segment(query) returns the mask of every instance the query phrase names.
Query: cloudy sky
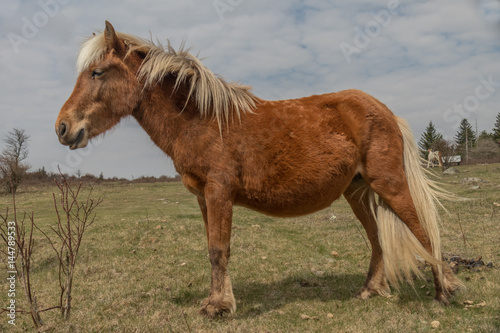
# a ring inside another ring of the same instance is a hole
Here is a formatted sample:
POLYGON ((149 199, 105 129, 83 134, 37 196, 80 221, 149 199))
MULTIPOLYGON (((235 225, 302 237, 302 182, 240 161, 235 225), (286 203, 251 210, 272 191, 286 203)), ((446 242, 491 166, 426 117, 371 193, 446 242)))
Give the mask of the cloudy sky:
POLYGON ((76 77, 75 63, 79 46, 85 37, 104 28, 104 20, 110 20, 116 30, 162 41, 169 39, 177 47, 184 40, 204 59, 205 66, 229 80, 251 85, 258 96, 265 99, 286 99, 353 88, 364 90, 384 102, 394 113, 407 119, 417 139, 431 120, 445 137, 452 138, 461 119, 465 117, 480 130, 491 131, 500 106, 500 0, 362 0, 358 1, 292 0, 145 0, 141 1, 17 0, 4 3, 0 15, 0 139, 13 127, 23 128, 31 136, 29 162, 34 170, 44 167, 48 172, 60 165, 63 171, 73 173, 77 171, 110 177, 138 178, 142 175, 174 175, 175 171, 170 160, 153 144, 147 135, 133 119, 124 119, 114 130, 93 142, 84 150, 71 151, 59 144, 54 131, 54 122, 61 107, 72 92, 76 77))

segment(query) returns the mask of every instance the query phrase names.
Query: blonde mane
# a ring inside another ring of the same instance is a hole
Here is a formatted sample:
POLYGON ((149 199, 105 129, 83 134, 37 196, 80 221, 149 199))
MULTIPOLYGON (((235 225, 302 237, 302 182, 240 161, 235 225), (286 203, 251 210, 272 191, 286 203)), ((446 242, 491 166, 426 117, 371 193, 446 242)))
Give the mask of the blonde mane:
MULTIPOLYGON (((235 114, 240 119, 242 113, 251 112, 256 106, 258 98, 250 91, 250 87, 241 85, 237 83, 228 82, 205 67, 199 59, 189 53, 189 49, 185 49, 182 45, 179 50, 175 50, 168 41, 166 48, 160 42, 155 43, 128 34, 118 33, 116 34, 128 47, 128 54, 135 51, 140 51, 147 54, 137 74, 138 80, 143 80, 145 89, 161 82, 168 74, 175 75, 176 79, 174 89, 185 82, 190 86, 186 104, 193 96, 202 116, 213 115, 220 127, 224 123, 228 124, 229 118, 233 119, 235 114)), ((107 48, 104 34, 101 33, 90 38, 82 44, 76 66, 77 72, 80 73, 88 68, 93 63, 103 59, 107 52, 107 48)))

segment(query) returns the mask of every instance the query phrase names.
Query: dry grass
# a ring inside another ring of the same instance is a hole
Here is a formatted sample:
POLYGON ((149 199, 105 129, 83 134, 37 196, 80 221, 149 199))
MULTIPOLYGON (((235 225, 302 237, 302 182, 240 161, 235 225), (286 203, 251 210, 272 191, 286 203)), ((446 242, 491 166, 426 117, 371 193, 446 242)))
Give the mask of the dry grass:
MULTIPOLYGON (((444 307, 434 302, 430 270, 425 270, 426 281, 417 281, 414 289, 405 285, 390 298, 376 297, 366 301, 355 299, 354 295, 364 282, 370 256, 366 237, 360 223, 354 217, 345 201, 341 199, 328 209, 306 217, 290 219, 271 218, 242 208, 235 208, 230 270, 238 309, 233 317, 211 321, 198 315, 199 303, 208 295, 210 270, 206 247, 206 236, 195 198, 178 183, 156 183, 152 184, 97 184, 94 194, 106 197, 97 211, 98 219, 84 237, 74 282, 72 318, 69 323, 63 322, 55 310, 41 314, 48 331, 59 332, 324 332, 496 332, 500 330, 500 276, 498 268, 483 268, 476 272, 463 269, 458 274, 469 289, 454 298, 450 306, 444 307), (485 300, 486 306, 466 309, 463 303, 467 299, 477 304, 485 300), (434 319, 440 322, 438 329, 431 329, 431 323, 434 319)), ((446 203, 451 215, 442 214, 444 253, 470 258, 482 256, 484 261, 500 267, 500 207, 493 204, 500 203, 500 164, 457 167, 461 173, 441 178, 452 192, 475 200, 464 203, 446 203), (469 188, 474 185, 460 183, 464 177, 476 177, 488 181, 475 190, 469 188)), ((33 274, 34 286, 41 308, 57 304, 57 262, 43 237, 37 235, 33 274)), ((46 231, 54 220, 52 193, 57 190, 50 186, 36 186, 28 189, 21 187, 17 199, 21 210, 35 213, 35 221, 46 231)), ((7 322, 6 315, 1 314, 0 331, 32 331, 31 318, 19 314, 14 330, 7 322)), ((0 282, 0 304, 7 304, 7 283, 3 278, 0 282)), ((10 205, 9 196, 0 196, 0 209, 10 205)), ((23 297, 20 292, 16 297, 20 303, 23 297)))

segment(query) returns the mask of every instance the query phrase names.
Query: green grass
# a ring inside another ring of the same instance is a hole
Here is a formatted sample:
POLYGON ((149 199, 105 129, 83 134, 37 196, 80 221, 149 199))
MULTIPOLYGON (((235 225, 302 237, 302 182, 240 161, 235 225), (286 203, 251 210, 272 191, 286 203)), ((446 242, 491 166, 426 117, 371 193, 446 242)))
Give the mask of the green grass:
MULTIPOLYGON (((500 207, 493 203, 500 203, 500 164, 457 167, 461 173, 440 178, 448 190, 473 200, 463 203, 444 203, 451 215, 443 213, 442 237, 444 252, 468 258, 483 257, 484 262, 493 262, 496 268, 483 267, 477 273, 462 268, 458 275, 469 288, 455 297, 450 306, 444 307, 432 301, 434 293, 430 270, 425 271, 426 281, 415 281, 414 288, 405 284, 389 298, 375 297, 363 302, 353 297, 364 281, 370 257, 366 235, 343 198, 325 210, 305 217, 288 219, 271 218, 240 207, 235 208, 233 226, 230 268, 238 310, 232 317, 211 321, 198 315, 200 303, 209 293, 210 266, 207 254, 206 235, 196 199, 178 183, 128 184, 111 184, 95 185, 94 196, 104 196, 104 201, 97 209, 97 221, 87 230, 79 256, 73 290, 73 310, 70 322, 61 321, 57 310, 41 313, 48 331, 59 332, 368 332, 496 332, 500 330, 500 263, 500 207), (464 177, 476 177, 487 181, 474 190, 461 182, 464 177), (466 309, 463 303, 467 299, 477 304, 484 300, 487 306, 466 309), (431 323, 434 319, 440 322, 438 329, 431 329, 431 323), (303 314, 313 319, 302 319, 303 314), (334 250, 340 255, 331 256, 334 250)), ((33 288, 41 308, 57 305, 57 264, 48 242, 36 231, 36 237, 33 272, 33 288)), ((51 186, 38 186, 30 188, 21 187, 17 197, 19 211, 34 212, 36 223, 46 231, 55 220, 52 195, 57 189, 51 186)), ((6 315, 0 316, 0 331, 16 332, 33 330, 31 320, 28 315, 18 315, 15 329, 8 325, 6 315)), ((7 282, 3 278, 0 282, 0 304, 7 303, 7 282)), ((11 205, 11 197, 0 195, 0 210, 11 205)), ((23 304, 22 287, 17 285, 17 301, 23 304)), ((2 266, 6 258, 0 258, 2 266)))

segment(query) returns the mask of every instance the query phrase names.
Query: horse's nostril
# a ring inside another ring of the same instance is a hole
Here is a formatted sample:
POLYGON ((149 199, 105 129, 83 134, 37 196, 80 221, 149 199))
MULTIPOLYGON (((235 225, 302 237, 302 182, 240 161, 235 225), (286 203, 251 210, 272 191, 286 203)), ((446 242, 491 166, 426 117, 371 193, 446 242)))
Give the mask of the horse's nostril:
POLYGON ((59 136, 62 136, 60 137, 64 136, 64 135, 66 132, 66 127, 65 123, 61 123, 59 127, 59 136))

